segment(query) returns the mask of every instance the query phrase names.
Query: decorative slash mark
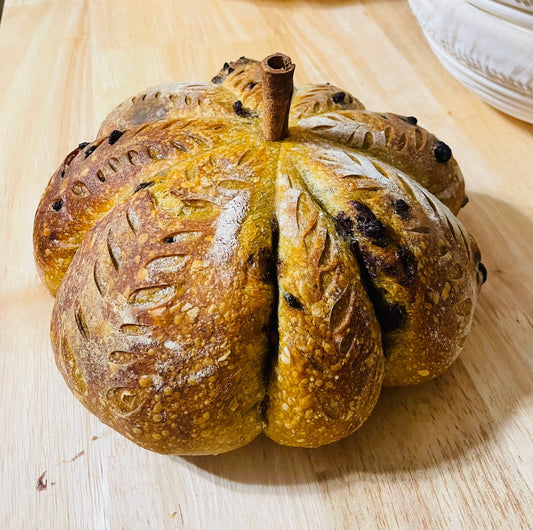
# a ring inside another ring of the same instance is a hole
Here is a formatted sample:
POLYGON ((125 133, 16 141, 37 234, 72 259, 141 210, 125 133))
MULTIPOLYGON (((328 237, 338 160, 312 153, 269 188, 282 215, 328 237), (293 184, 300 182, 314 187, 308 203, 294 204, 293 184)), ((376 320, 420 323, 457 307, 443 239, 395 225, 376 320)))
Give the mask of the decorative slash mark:
POLYGON ((83 142, 78 145, 78 149, 82 150, 83 149, 89 145, 89 142, 83 142))
POLYGON ((89 339, 89 331, 85 316, 82 311, 79 301, 76 305, 75 314, 75 321, 78 329, 85 340, 89 339))

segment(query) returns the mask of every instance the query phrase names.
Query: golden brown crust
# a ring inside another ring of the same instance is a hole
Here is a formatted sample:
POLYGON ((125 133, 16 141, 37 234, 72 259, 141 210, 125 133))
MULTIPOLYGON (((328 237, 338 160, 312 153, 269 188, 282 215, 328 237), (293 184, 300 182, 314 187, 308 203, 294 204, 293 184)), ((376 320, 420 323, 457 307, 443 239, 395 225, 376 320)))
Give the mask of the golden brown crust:
POLYGON ((348 246, 335 232, 333 221, 317 205, 307 191, 289 154, 281 157, 276 187, 276 217, 279 223, 278 274, 279 297, 277 310, 278 352, 268 384, 268 402, 265 433, 278 443, 294 446, 314 447, 338 440, 352 433, 365 421, 373 409, 380 391, 384 365, 379 326, 361 281, 358 265, 348 246))
POLYGON ((300 168, 302 176, 315 198, 335 221, 339 234, 349 241, 363 271, 363 281, 381 324, 386 365, 384 385, 415 384, 436 377, 451 365, 463 347, 465 338, 470 329, 476 297, 483 279, 477 274, 481 256, 475 243, 449 209, 404 173, 380 161, 349 150, 301 142, 293 145, 291 157, 300 168))
POLYGON ((409 118, 366 111, 360 102, 339 88, 323 84, 294 90, 287 140, 267 143, 262 134, 262 88, 259 62, 243 58, 225 65, 210 85, 184 83, 158 86, 120 104, 106 118, 95 141, 74 150, 52 176, 35 216, 34 251, 38 268, 52 294, 57 292, 51 332, 57 364, 74 394, 103 421, 143 447, 159 452, 182 454, 220 453, 244 445, 262 431, 281 444, 314 447, 343 438, 358 428, 371 413, 382 385, 414 384, 437 376, 454 361, 468 332, 483 271, 477 246, 448 208, 435 195, 456 212, 464 201, 464 180, 447 147, 409 118))
POLYGON ((252 261, 251 256, 266 258, 271 251, 270 232, 261 229, 271 216, 262 203, 271 191, 259 183, 253 165, 264 161, 266 154, 260 151, 247 163, 239 164, 240 155, 229 148, 215 155, 209 154, 197 161, 201 170, 190 182, 191 190, 183 189, 187 175, 178 169, 169 173, 165 184, 155 184, 118 205, 87 234, 59 290, 52 320, 52 334, 57 363, 77 397, 106 423, 145 448, 167 453, 194 454, 219 453, 242 446, 262 431, 261 406, 264 396, 263 367, 266 361, 269 312, 273 297, 273 287, 260 260, 252 261), (176 195, 167 195, 168 185, 178 191, 176 195))
POLYGON ((143 125, 160 121, 169 122, 181 118, 191 119, 196 118, 207 120, 211 118, 219 119, 220 117, 233 118, 235 115, 233 107, 234 99, 229 93, 224 93, 212 85, 197 83, 170 83, 150 88, 132 98, 127 99, 111 111, 105 119, 101 126, 98 134, 99 138, 110 135, 114 130, 122 131, 143 125))
POLYGON ((291 113, 292 123, 296 125, 302 119, 307 117, 330 112, 336 112, 350 110, 363 110, 365 108, 361 102, 349 93, 335 86, 328 84, 319 84, 315 85, 309 85, 296 89, 291 106, 291 113))
POLYGON ((253 109, 262 114, 263 95, 262 94, 262 70, 259 61, 252 60, 244 57, 242 57, 236 61, 224 64, 223 68, 219 72, 211 81, 225 91, 234 95, 237 100, 241 101, 245 109, 253 109))
MULTIPOLYGON (((367 111, 362 103, 349 93, 331 84, 305 86, 295 89, 290 114, 291 135, 311 132, 316 136, 366 152, 404 171, 427 189, 456 214, 465 203, 466 199, 463 177, 458 165, 451 153, 443 158, 435 155, 435 150, 445 144, 419 125, 413 116, 401 116, 391 113, 380 113, 367 111)), ((262 114, 262 88, 260 63, 242 58, 235 62, 228 63, 214 79, 221 87, 233 93, 243 104, 245 108, 251 108, 262 114)))
POLYGON ((239 141, 246 129, 242 124, 217 119, 198 122, 177 119, 169 121, 146 124, 125 130, 117 141, 110 145, 108 136, 73 151, 53 175, 41 200, 36 214, 34 228, 34 253, 37 264, 46 285, 53 294, 57 292, 63 276, 85 234, 96 222, 116 205, 134 193, 138 186, 163 178, 168 169, 187 162, 202 153, 216 149, 221 135, 230 143, 239 141), (88 156, 87 151, 97 146, 88 156))
POLYGON ((304 134, 310 132, 323 139, 339 143, 347 147, 357 149, 392 165, 405 172, 427 189, 456 214, 465 203, 464 181, 460 170, 455 160, 451 157, 444 162, 435 155, 435 150, 442 146, 448 147, 432 134, 406 118, 391 113, 381 114, 364 110, 347 110, 341 109, 335 112, 316 113, 293 122, 296 134, 304 134))

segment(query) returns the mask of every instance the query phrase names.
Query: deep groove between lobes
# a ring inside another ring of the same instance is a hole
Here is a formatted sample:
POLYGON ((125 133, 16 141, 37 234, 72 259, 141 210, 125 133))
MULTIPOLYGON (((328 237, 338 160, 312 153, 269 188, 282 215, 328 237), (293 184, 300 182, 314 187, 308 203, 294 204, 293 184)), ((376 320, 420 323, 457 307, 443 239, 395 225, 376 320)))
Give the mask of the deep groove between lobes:
POLYGON ((279 229, 278 221, 274 213, 271 223, 271 237, 272 265, 276 269, 268 273, 269 277, 272 278, 273 298, 271 304, 271 309, 268 321, 267 330, 267 353, 262 371, 263 381, 265 388, 265 392, 264 397, 260 405, 260 410, 263 421, 266 421, 266 411, 268 410, 269 398, 268 391, 269 385, 275 365, 278 359, 279 345, 279 330, 278 332, 279 318, 278 310, 279 304, 279 289, 277 263, 278 259, 279 229))
POLYGON ((267 327, 267 350, 262 369, 262 375, 265 392, 263 399, 259 406, 261 417, 264 423, 267 424, 267 412, 269 404, 269 394, 268 396, 269 385, 276 364, 278 360, 279 344, 279 288, 278 271, 279 235, 280 231, 279 222, 276 213, 276 183, 279 172, 279 165, 281 157, 281 148, 282 144, 278 143, 276 151, 276 160, 275 167, 272 173, 265 178, 270 178, 270 182, 267 181, 265 185, 271 187, 270 191, 273 202, 271 210, 270 229, 270 239, 271 253, 272 257, 270 261, 271 270, 266 271, 266 276, 272 284, 272 291, 273 295, 267 327))

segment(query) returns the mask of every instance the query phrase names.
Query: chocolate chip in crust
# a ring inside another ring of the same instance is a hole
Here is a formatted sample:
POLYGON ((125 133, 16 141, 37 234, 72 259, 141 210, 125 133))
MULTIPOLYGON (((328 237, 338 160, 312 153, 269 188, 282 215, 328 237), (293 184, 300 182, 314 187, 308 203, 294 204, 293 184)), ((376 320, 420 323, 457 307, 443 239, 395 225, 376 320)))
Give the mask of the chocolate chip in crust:
POLYGON ((441 141, 436 141, 433 148, 434 155, 438 163, 445 163, 449 161, 452 157, 452 153, 451 149, 448 145, 441 141))
POLYGON ((284 293, 283 296, 288 305, 293 308, 302 311, 304 308, 301 302, 293 295, 289 293, 284 293))
POLYGON ((486 282, 488 273, 486 268, 483 263, 480 262, 477 267, 478 267, 478 270, 481 275, 481 284, 483 284, 486 282))
POLYGON ((108 143, 111 145, 115 144, 120 138, 123 134, 123 132, 115 129, 110 134, 108 138, 108 143))
POLYGON ((338 92, 332 95, 332 101, 337 104, 344 102, 346 95, 346 93, 341 91, 342 92, 338 92))
POLYGON ((411 125, 417 125, 418 121, 416 117, 412 116, 400 116, 400 119, 405 122, 411 125))
POLYGON ((383 224, 378 220, 373 212, 365 205, 357 201, 351 201, 351 204, 354 208, 356 213, 355 218, 357 224, 356 228, 363 236, 375 240, 385 240, 387 236, 386 230, 383 224))
POLYGON ((395 254, 402 264, 407 279, 410 283, 415 280, 418 268, 418 264, 415 257, 412 252, 408 249, 404 247, 399 247, 395 254))
POLYGON ((96 149, 99 146, 95 145, 91 145, 85 152, 85 158, 86 158, 92 154, 96 149))
POLYGON ((242 103, 239 99, 233 104, 233 108, 237 115, 244 118, 252 116, 252 113, 248 110, 244 108, 242 103))
POLYGON ((147 182, 143 182, 139 184, 138 185, 135 189, 134 193, 136 193, 139 191, 148 187, 154 183, 154 181, 149 181, 147 182))
POLYGON ((410 208, 408 204, 402 199, 399 199, 393 203, 393 207, 396 214, 403 220, 408 220, 410 216, 409 213, 410 208))

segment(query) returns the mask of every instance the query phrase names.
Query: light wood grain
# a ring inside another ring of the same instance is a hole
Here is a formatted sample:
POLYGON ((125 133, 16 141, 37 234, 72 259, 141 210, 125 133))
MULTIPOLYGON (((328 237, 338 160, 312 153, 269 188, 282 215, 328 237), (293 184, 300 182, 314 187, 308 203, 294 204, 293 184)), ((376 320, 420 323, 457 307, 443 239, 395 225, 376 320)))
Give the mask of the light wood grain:
POLYGON ((7 529, 142 529, 146 528, 319 529, 530 528, 533 524, 533 441, 531 424, 532 278, 532 128, 487 106, 451 78, 430 52, 406 2, 397 0, 326 1, 238 0, 153 1, 135 0, 7 0, 0 28, 0 114, 2 127, 0 157, 0 407, 0 450, 3 458, 0 485, 0 524, 7 529), (241 450, 217 457, 177 458, 146 453, 98 422, 70 394, 54 366, 47 332, 53 301, 39 282, 32 260, 31 235, 34 210, 50 175, 68 151, 82 140, 91 140, 108 109, 145 87, 172 80, 209 80, 225 61, 244 55, 261 58, 277 50, 289 54, 297 65, 295 83, 329 81, 355 94, 368 108, 417 116, 421 124, 449 143, 465 174, 470 203, 459 216, 479 242, 489 275, 478 302, 473 328, 459 361, 442 378, 414 389, 385 389, 370 420, 351 438, 314 451, 283 448, 262 437, 241 450))

